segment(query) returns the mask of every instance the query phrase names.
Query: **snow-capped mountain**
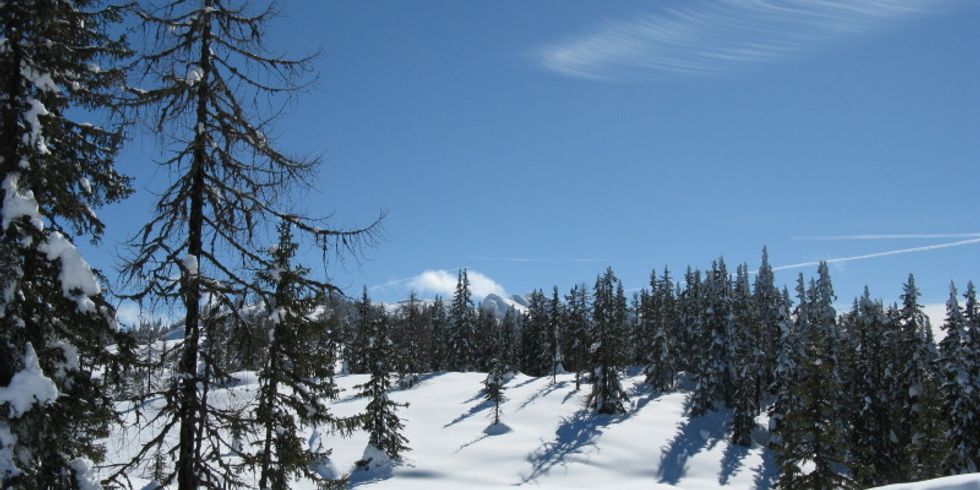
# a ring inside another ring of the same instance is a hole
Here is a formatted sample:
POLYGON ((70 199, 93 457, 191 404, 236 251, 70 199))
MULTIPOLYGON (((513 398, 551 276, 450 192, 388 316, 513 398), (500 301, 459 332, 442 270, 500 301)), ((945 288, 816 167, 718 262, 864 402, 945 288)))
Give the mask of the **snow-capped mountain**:
POLYGON ((484 298, 480 304, 480 308, 488 309, 492 311, 497 318, 503 318, 511 308, 515 309, 518 313, 522 313, 526 311, 527 307, 527 302, 524 297, 517 295, 513 295, 507 298, 491 293, 484 298))

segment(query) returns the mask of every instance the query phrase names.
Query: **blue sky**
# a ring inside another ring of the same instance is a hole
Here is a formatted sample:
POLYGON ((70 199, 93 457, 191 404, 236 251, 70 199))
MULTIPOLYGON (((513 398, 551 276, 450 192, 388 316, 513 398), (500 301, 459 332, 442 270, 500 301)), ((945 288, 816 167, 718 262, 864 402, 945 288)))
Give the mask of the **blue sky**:
MULTIPOLYGON (((721 254, 732 267, 745 260, 753 269, 765 244, 776 267, 913 248, 911 252, 836 262, 831 269, 839 297, 845 304, 868 283, 874 295, 896 301, 908 272, 915 273, 927 303, 944 302, 949 280, 980 279, 980 220, 977 213, 980 164, 980 7, 971 2, 877 0, 865 2, 752 1, 600 2, 572 1, 350 1, 288 0, 270 35, 274 45, 297 56, 322 48, 317 88, 303 96, 278 125, 280 146, 298 153, 322 153, 324 163, 315 189, 296 192, 295 206, 313 216, 333 213, 333 223, 344 227, 367 223, 386 208, 386 239, 359 261, 331 262, 327 270, 333 281, 355 296, 365 284, 379 300, 397 300, 413 285, 427 296, 446 289, 446 274, 464 266, 486 277, 480 290, 516 293, 558 285, 563 291, 612 266, 628 288, 644 286, 651 268, 705 267, 721 254)), ((149 162, 157 153, 153 139, 137 135, 120 162, 121 171, 136 177, 137 196, 100 212, 109 226, 102 250, 85 249, 94 264, 111 272, 120 243, 140 225, 151 208, 147 189, 159 188, 167 178, 149 162)), ((790 284, 798 272, 813 274, 814 265, 780 270, 776 279, 790 284)), ((305 258, 314 265, 320 256, 312 251, 305 258)))

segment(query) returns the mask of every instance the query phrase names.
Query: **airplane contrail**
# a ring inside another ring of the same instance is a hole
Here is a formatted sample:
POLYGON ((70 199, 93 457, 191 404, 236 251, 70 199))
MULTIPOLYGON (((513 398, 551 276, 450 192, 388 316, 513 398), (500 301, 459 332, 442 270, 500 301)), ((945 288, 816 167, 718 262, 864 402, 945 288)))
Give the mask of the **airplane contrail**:
POLYGON ((818 265, 822 262, 833 263, 840 263, 896 255, 922 252, 940 249, 957 247, 975 244, 980 244, 980 238, 969 239, 917 247, 899 249, 847 257, 841 257, 784 265, 772 268, 775 271, 808 267, 818 265))
POLYGON ((870 234, 848 235, 801 236, 792 237, 793 240, 820 241, 859 240, 878 240, 901 239, 935 239, 980 238, 980 232, 974 232, 972 233, 934 233, 912 234, 870 234))

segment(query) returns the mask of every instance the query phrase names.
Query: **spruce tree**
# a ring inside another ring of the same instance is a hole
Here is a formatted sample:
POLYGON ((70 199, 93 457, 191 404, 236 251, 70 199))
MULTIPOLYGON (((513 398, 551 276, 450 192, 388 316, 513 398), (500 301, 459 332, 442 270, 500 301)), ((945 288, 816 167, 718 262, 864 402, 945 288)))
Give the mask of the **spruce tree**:
POLYGON ((929 322, 918 303, 919 292, 911 273, 901 295, 902 305, 899 318, 901 342, 900 347, 904 363, 899 375, 899 392, 905 395, 901 413, 899 439, 907 451, 906 459, 909 463, 909 478, 916 480, 927 479, 939 476, 942 464, 943 445, 941 440, 943 429, 939 427, 942 417, 938 416, 938 385, 934 369, 936 360, 935 346, 929 322))
POLYGON ((361 300, 356 303, 356 318, 352 325, 353 330, 348 337, 348 344, 345 350, 347 365, 351 374, 363 374, 369 372, 367 360, 368 340, 375 317, 381 314, 381 310, 373 305, 367 291, 367 287, 363 286, 361 300))
POLYGON ((519 347, 518 339, 519 325, 519 315, 515 308, 511 307, 505 314, 500 327, 498 360, 501 362, 504 372, 512 372, 517 371, 520 364, 518 351, 519 347))
POLYGON ((548 301, 541 290, 535 290, 528 296, 528 308, 524 318, 521 334, 521 371, 530 376, 540 377, 550 374, 552 365, 547 334, 549 325, 548 301))
POLYGON ((949 441, 952 449, 943 465, 947 472, 953 474, 972 472, 977 470, 972 458, 977 438, 976 434, 971 432, 974 418, 978 415, 978 407, 971 405, 972 385, 970 387, 969 370, 964 339, 966 333, 964 316, 958 300, 956 287, 951 282, 949 299, 946 304, 946 318, 942 329, 947 333, 940 343, 940 358, 941 388, 943 395, 945 412, 949 415, 949 441))
MULTIPOLYGON (((483 394, 485 400, 493 405, 492 410, 492 425, 497 426, 500 422, 501 409, 500 407, 507 399, 504 393, 507 388, 504 387, 508 373, 505 363, 501 360, 503 353, 503 349, 498 347, 494 352, 492 360, 490 362, 490 368, 484 382, 483 394)), ((497 345, 502 346, 499 342, 497 345)))
POLYGON ((677 354, 679 368, 697 377, 704 365, 706 338, 704 323, 705 310, 704 305, 704 292, 700 271, 688 267, 685 273, 685 288, 679 295, 678 315, 682 328, 682 335, 679 340, 681 348, 677 354))
POLYGON ((563 361, 563 355, 560 344, 560 334, 564 319, 564 310, 561 304, 557 286, 554 286, 552 298, 549 304, 547 335, 547 341, 552 378, 552 382, 556 382, 557 373, 564 372, 563 361))
POLYGON ((847 319, 852 358, 844 378, 849 399, 847 416, 851 429, 848 435, 849 460, 855 481, 862 486, 876 486, 895 482, 897 478, 895 461, 901 448, 894 440, 891 400, 884 387, 891 385, 886 337, 888 325, 882 303, 872 300, 867 286, 861 298, 855 301, 854 307, 847 319))
POLYGON ((773 401, 769 408, 769 430, 771 434, 769 445, 776 455, 777 461, 781 469, 788 459, 781 456, 786 453, 784 449, 796 441, 792 438, 795 434, 789 430, 784 421, 787 415, 795 410, 800 405, 790 388, 797 383, 799 369, 798 362, 801 357, 799 341, 795 330, 795 326, 790 313, 791 301, 788 289, 784 288, 781 297, 778 323, 780 328, 779 345, 772 385, 769 390, 773 395, 773 401))
POLYGON ((765 393, 773 384, 779 350, 781 329, 780 324, 780 314, 782 299, 779 289, 775 286, 775 277, 769 261, 767 248, 763 247, 761 264, 755 278, 752 297, 753 313, 756 322, 755 329, 756 336, 760 341, 756 348, 758 361, 755 368, 759 379, 757 399, 757 403, 761 405, 765 393))
POLYGON ((564 334, 562 338, 565 346, 563 350, 565 367, 575 373, 576 390, 580 388, 581 374, 589 369, 590 361, 590 319, 588 301, 588 293, 585 285, 575 285, 566 296, 566 310, 564 334))
POLYGON ((476 327, 474 306, 471 297, 471 293, 466 269, 461 269, 458 273, 458 281, 449 313, 449 345, 447 355, 447 369, 460 372, 471 371, 475 368, 477 354, 475 342, 475 331, 476 327))
POLYGON ((354 387, 358 390, 357 396, 370 398, 365 412, 361 417, 363 429, 369 434, 369 441, 362 460, 356 464, 360 467, 366 469, 383 462, 373 460, 382 456, 393 461, 400 461, 403 453, 408 450, 407 439, 402 433, 404 425, 397 415, 397 409, 409 405, 392 401, 388 396, 391 389, 390 357, 393 349, 386 317, 378 316, 373 321, 370 329, 367 356, 370 378, 368 382, 354 387))
POLYGON ((449 323, 445 306, 441 296, 436 296, 435 300, 427 309, 426 318, 427 316, 430 348, 430 370, 437 371, 448 369, 449 347, 449 323))
POLYGON ((258 373, 259 391, 253 422, 259 435, 256 452, 247 459, 259 472, 259 489, 289 489, 294 478, 303 477, 322 482, 322 477, 311 468, 329 455, 329 450, 321 447, 305 447, 307 438, 300 437, 299 430, 304 427, 337 429, 343 434, 349 434, 355 427, 355 420, 340 420, 328 411, 328 403, 339 394, 333 379, 335 355, 331 344, 323 334, 325 323, 312 317, 319 303, 325 286, 308 278, 309 270, 293 263, 298 244, 293 241, 290 223, 284 222, 279 225, 279 242, 270 255, 271 268, 259 273, 259 281, 265 290, 263 297, 267 309, 270 344, 266 363, 258 373))
POLYGON ((395 322, 397 327, 393 335, 397 353, 395 357, 397 361, 396 371, 401 378, 400 382, 407 387, 411 387, 417 382, 419 373, 425 372, 428 368, 429 362, 427 349, 425 347, 426 327, 421 304, 415 291, 409 292, 409 298, 400 305, 397 318, 395 322))
POLYGON ((968 450, 971 454, 973 468, 980 468, 980 426, 980 305, 977 301, 976 292, 972 281, 967 283, 963 313, 964 317, 965 329, 963 344, 964 362, 968 367, 966 384, 971 387, 970 404, 972 409, 968 418, 972 419, 972 425, 969 432, 974 435, 971 442, 971 446, 968 450))
POLYGON ((836 340, 836 313, 833 307, 834 295, 826 263, 822 261, 818 269, 818 281, 811 280, 798 314, 797 330, 801 341, 797 381, 789 387, 794 406, 781 419, 781 447, 777 455, 780 472, 777 487, 782 488, 834 489, 854 486, 846 470, 843 433, 840 409, 837 397, 840 391, 840 383, 837 377, 836 340))
POLYGON ((641 292, 641 329, 643 341, 637 343, 643 346, 646 379, 646 383, 655 389, 661 391, 667 390, 673 387, 675 365, 676 361, 672 355, 674 346, 670 338, 671 332, 672 295, 673 290, 665 268, 665 275, 662 281, 658 281, 655 269, 651 274, 650 282, 651 288, 649 295, 645 290, 641 292))
POLYGON ((123 383, 119 376, 132 360, 133 341, 116 330, 114 309, 106 302, 98 273, 92 270, 75 247, 75 241, 85 236, 97 243, 105 227, 92 209, 125 198, 131 191, 128 180, 113 168, 123 137, 122 129, 110 120, 104 125, 86 123, 83 118, 115 112, 124 75, 118 65, 129 53, 125 40, 112 34, 120 17, 120 8, 98 1, 21 0, 4 2, 0 10, 0 193, 0 486, 7 488, 76 488, 91 480, 92 461, 101 462, 105 450, 97 440, 106 436, 114 410, 108 387, 123 383), (105 374, 94 378, 96 369, 105 374))
POLYGON ((474 331, 474 342, 476 355, 474 363, 476 371, 489 371, 493 360, 495 359, 497 346, 496 344, 499 340, 499 322, 494 311, 489 307, 481 307, 477 311, 477 316, 475 321, 476 327, 474 331))
POLYGON ((339 231, 285 211, 287 191, 310 182, 319 160, 293 157, 277 148, 269 134, 280 110, 304 86, 310 59, 290 60, 268 52, 265 33, 277 10, 272 6, 261 8, 212 0, 167 0, 158 5, 144 4, 136 9, 146 44, 134 68, 137 88, 132 91, 135 101, 168 152, 160 163, 173 178, 158 194, 154 213, 132 241, 134 252, 123 271, 133 289, 129 297, 141 301, 148 298, 182 306, 184 338, 175 382, 159 415, 163 432, 177 431, 176 442, 164 433, 136 452, 132 465, 162 444, 176 457, 176 470, 160 484, 176 483, 180 490, 236 485, 238 470, 222 459, 228 452, 222 433, 241 421, 240 415, 218 408, 206 398, 214 381, 228 376, 211 359, 206 344, 215 321, 207 314, 229 314, 236 322, 237 308, 254 289, 249 271, 269 269, 269 259, 258 252, 265 224, 275 220, 290 222, 296 232, 315 239, 325 250, 354 253, 379 232, 376 224, 361 230, 339 231))
POLYGON ((593 317, 591 337, 593 341, 591 349, 592 389, 587 400, 587 407, 600 414, 625 414, 627 397, 621 385, 619 371, 621 365, 625 326, 625 316, 621 312, 625 310, 625 299, 622 294, 622 287, 611 268, 597 278, 594 289, 593 317))
POLYGON ((752 306, 747 265, 742 264, 737 269, 733 300, 733 325, 731 377, 735 384, 734 397, 734 411, 732 417, 732 442, 746 447, 751 444, 751 433, 755 426, 755 417, 758 411, 758 385, 761 381, 758 377, 759 360, 757 356, 759 339, 755 337, 756 318, 752 306))
POLYGON ((703 351, 702 365, 697 374, 697 385, 694 392, 691 413, 694 417, 714 409, 717 402, 721 402, 727 405, 731 403, 734 386, 732 379, 732 336, 734 329, 734 318, 732 310, 732 294, 731 281, 723 259, 712 262, 712 269, 705 284, 705 319, 701 339, 701 344, 703 351))

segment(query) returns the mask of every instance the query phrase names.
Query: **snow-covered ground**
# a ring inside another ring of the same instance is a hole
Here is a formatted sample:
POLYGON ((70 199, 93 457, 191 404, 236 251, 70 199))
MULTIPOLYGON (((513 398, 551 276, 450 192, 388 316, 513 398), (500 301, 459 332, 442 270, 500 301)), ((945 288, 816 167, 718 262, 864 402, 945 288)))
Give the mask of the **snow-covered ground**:
MULTIPOLYGON (((728 413, 721 412, 690 420, 684 417, 688 391, 660 394, 644 388, 641 375, 624 380, 630 399, 630 413, 615 417, 591 414, 583 409, 588 385, 576 392, 572 375, 559 375, 555 384, 550 378, 535 378, 519 375, 508 382, 502 420, 505 427, 489 428, 490 407, 481 397, 483 373, 438 373, 423 376, 414 388, 393 392, 392 399, 410 404, 400 411, 411 449, 402 463, 390 470, 355 471, 351 475, 352 487, 388 489, 442 489, 481 488, 526 485, 541 488, 673 488, 696 489, 737 488, 770 488, 775 470, 772 454, 761 445, 764 432, 760 430, 751 449, 729 444, 726 437, 728 413)), ((328 466, 321 471, 338 475, 350 472, 365 450, 368 435, 359 432, 349 439, 323 434, 323 445, 334 450, 328 466)), ((335 414, 343 416, 361 412, 368 400, 353 398, 351 387, 367 380, 367 376, 337 376, 338 384, 345 390, 332 406, 335 414)), ((109 443, 110 457, 118 459, 135 450, 134 440, 139 436, 131 431, 115 433, 109 443)), ((946 486, 925 486, 897 486, 890 489, 934 490, 939 488, 980 489, 980 478, 956 477, 946 486)), ((238 386, 212 396, 243 399, 255 392, 254 376, 238 386)), ((313 489, 311 482, 296 482, 295 489, 313 489)))

